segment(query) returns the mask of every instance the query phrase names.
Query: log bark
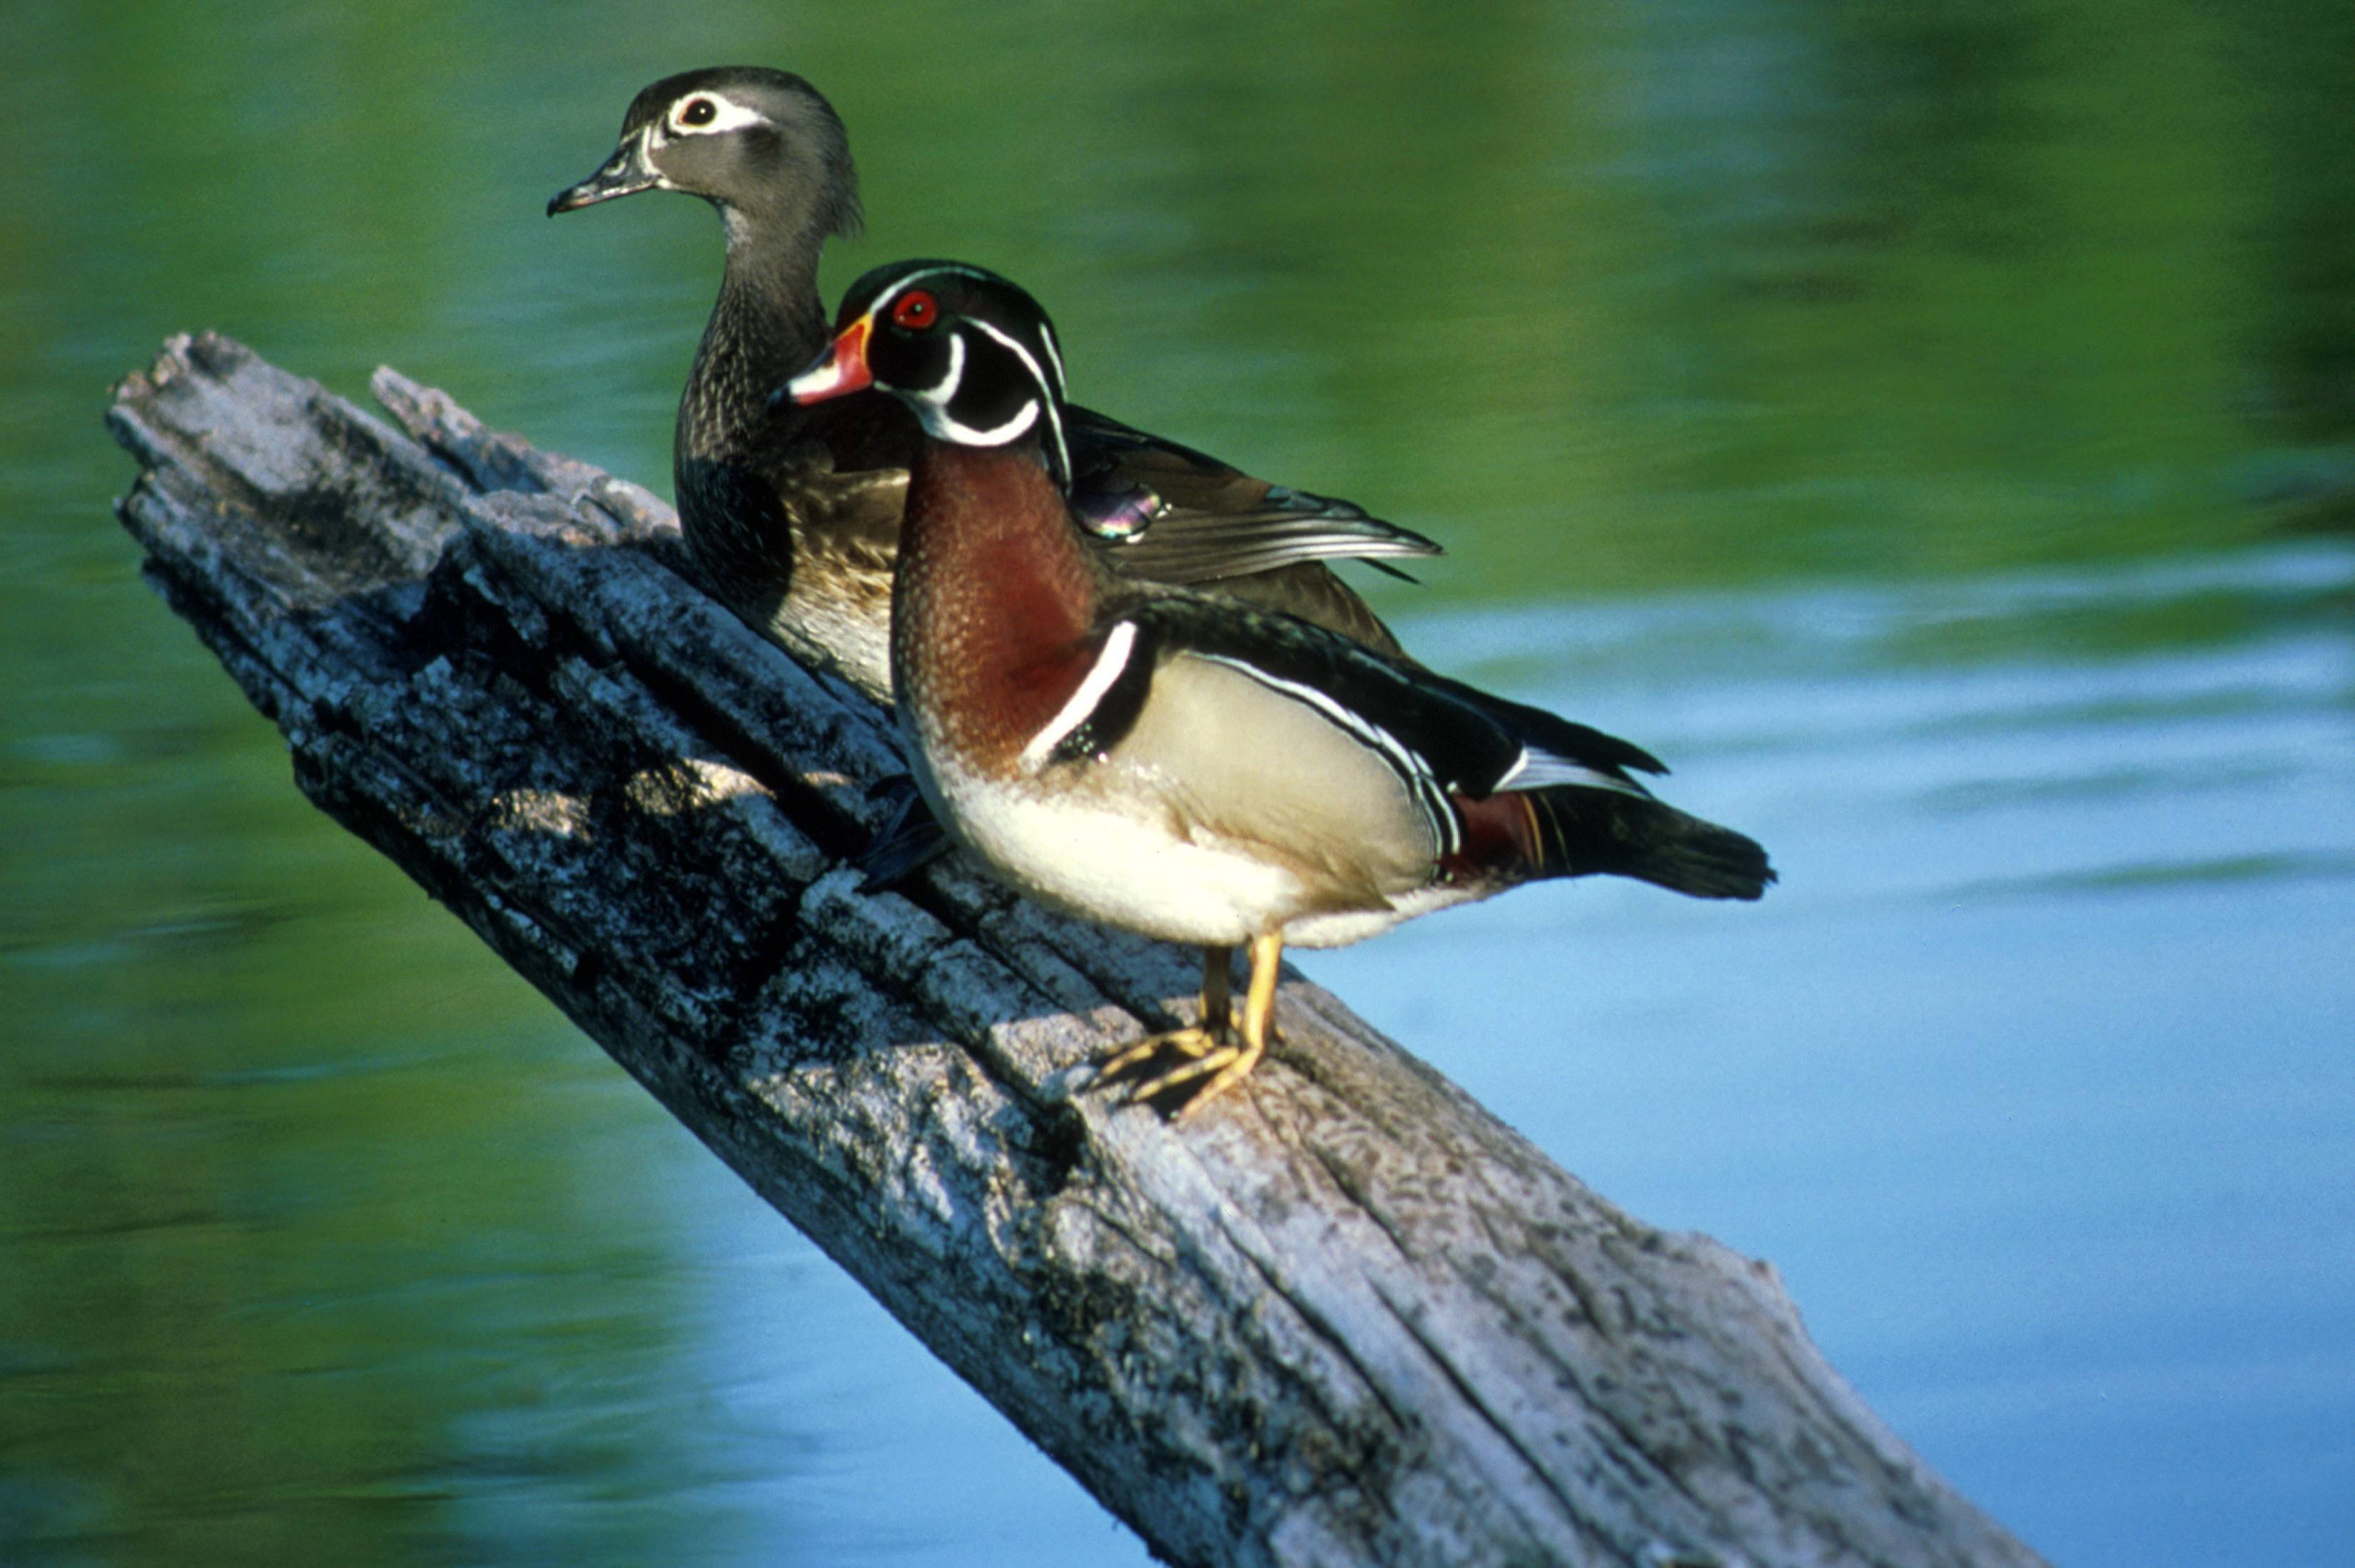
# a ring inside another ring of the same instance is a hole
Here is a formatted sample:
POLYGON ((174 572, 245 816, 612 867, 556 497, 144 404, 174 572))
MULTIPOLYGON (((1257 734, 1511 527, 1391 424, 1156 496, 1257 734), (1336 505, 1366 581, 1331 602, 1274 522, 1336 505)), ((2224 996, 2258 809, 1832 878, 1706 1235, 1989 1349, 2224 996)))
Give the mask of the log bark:
POLYGON ((2040 1560, 1925 1468, 1820 1359, 1770 1267, 1627 1217, 1318 988, 1287 974, 1279 1005, 1285 1037, 1253 1080, 1181 1126, 1086 1092, 1092 1060, 1190 1010, 1193 957, 1032 908, 952 857, 903 890, 865 897, 845 864, 883 813, 868 790, 901 771, 889 721, 847 688, 799 667, 698 591, 668 511, 645 490, 486 430, 442 395, 381 370, 374 389, 406 432, 216 336, 179 337, 119 388, 108 421, 144 470, 117 511, 147 553, 144 572, 286 737, 303 793, 400 866, 562 1008, 721 1157, 1167 1559, 1188 1564, 2030 1564, 2040 1560))

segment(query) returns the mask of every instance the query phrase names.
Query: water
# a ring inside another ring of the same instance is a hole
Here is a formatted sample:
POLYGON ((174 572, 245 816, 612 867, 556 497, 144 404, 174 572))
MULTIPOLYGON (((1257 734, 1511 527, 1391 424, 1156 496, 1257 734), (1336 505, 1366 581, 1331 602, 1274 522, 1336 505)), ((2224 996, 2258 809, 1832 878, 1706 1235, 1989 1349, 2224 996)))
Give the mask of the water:
POLYGON ((2332 547, 1896 589, 1753 593, 1559 614, 1490 612, 1415 627, 1417 647, 1540 667, 1529 690, 1593 712, 1642 711, 1689 781, 1679 794, 1774 845, 1785 883, 1755 911, 1720 911, 1613 889, 1536 889, 1310 965, 1593 1182, 1657 1222, 1707 1230, 1777 1264, 1832 1359, 1931 1461, 2061 1562, 2345 1561, 2355 1482, 2355 1376, 2346 1290, 2355 1265, 2355 986, 2347 957, 2355 922, 2355 654, 2347 633, 2355 552, 2332 547), (2130 628, 2199 615, 2230 606, 2237 630, 2135 649, 2130 628))
POLYGON ((884 258, 950 250, 1022 277, 1057 311, 1080 396, 1298 483, 1358 497, 1455 546, 1422 589, 1372 589, 1425 658, 1645 741, 1675 763, 1674 798, 1767 841, 1786 881, 1757 908, 1704 908, 1630 886, 1532 889, 1306 966, 1636 1212, 1774 1260, 1830 1357, 1937 1468, 2060 1563, 2326 1563, 2355 1557, 2355 549, 2346 536, 2355 488, 2355 19, 2321 0, 2218 13, 2183 4, 1518 8, 1487 27, 1413 5, 1143 16, 1090 0, 1022 12, 707 3, 685 13, 444 5, 333 15, 180 1, 0 9, 8 224, 0 257, 0 1557, 21 1562, 1125 1563, 1145 1553, 405 880, 299 801, 276 737, 150 593, 102 504, 128 477, 96 422, 105 387, 171 330, 215 325, 347 391, 380 359, 446 386, 491 421, 652 482, 666 475, 670 411, 715 277, 715 226, 694 203, 650 197, 549 222, 540 204, 601 160, 629 94, 661 71, 735 58, 803 69, 842 106, 867 177, 868 240, 829 263, 834 286, 884 258))

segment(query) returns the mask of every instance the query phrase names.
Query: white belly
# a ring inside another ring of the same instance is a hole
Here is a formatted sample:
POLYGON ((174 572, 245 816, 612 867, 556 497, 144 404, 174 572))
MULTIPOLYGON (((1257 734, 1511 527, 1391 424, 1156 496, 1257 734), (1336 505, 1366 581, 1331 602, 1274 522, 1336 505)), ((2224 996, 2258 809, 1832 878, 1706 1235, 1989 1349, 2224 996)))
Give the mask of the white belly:
POLYGON ((932 804, 956 836, 1003 878, 1028 894, 1078 914, 1157 938, 1202 945, 1235 945, 1285 924, 1308 899, 1298 876, 1215 837, 1180 837, 1125 803, 1095 796, 1050 795, 1018 785, 975 783, 950 786, 932 804))

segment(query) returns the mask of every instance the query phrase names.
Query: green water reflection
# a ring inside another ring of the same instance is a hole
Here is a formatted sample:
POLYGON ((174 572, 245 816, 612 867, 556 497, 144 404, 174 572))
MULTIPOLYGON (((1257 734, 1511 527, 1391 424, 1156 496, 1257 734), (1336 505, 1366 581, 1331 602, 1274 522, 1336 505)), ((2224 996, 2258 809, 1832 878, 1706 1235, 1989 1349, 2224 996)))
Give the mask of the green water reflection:
MULTIPOLYGON (((697 203, 653 197, 549 222, 540 204, 602 158, 629 94, 660 72, 734 59, 804 69, 843 110, 864 172, 870 232, 828 264, 834 287, 881 259, 947 251, 1017 274, 1056 310, 1081 397, 1297 483, 1354 496, 1455 547, 1421 591, 1375 585, 1386 608, 1460 626, 1485 677, 1545 688, 1572 655, 1514 647, 1514 616, 1663 595, 1791 614, 1793 584, 1996 583, 1989 611, 1891 617, 1854 667, 1691 637, 1611 645, 1648 662, 1625 727, 1651 741, 1753 677, 1817 683, 2023 665, 2036 691, 2076 669, 2230 660, 2277 629, 2285 598, 2232 574, 2090 613, 2036 607, 2036 568, 2100 574, 2344 531, 2355 506, 2355 21, 2344 0, 1870 5, 927 5, 397 4, 344 10, 170 2, 0 5, 6 208, 0 262, 0 1541, 10 1562, 982 1560, 1138 1553, 910 1371, 891 1389, 820 1380, 793 1345, 739 1367, 734 1264, 760 1217, 698 1226, 727 1179, 453 922, 293 795, 278 740, 148 592, 102 504, 128 476, 97 424, 106 386, 174 329, 215 325, 347 392, 380 360, 449 388, 489 420, 666 488, 670 411, 717 275, 716 226, 697 203), (859 1456, 810 1452, 830 1404, 897 1405, 1018 1467, 939 1484, 967 1534, 897 1535, 875 1522, 859 1456)), ((2345 863, 2307 842, 2220 848, 2214 880, 2261 903, 2345 863)), ((1964 772, 1913 805, 1918 818, 2035 788, 1964 772)), ((2291 597, 2316 628, 2343 624, 2344 581, 2328 572, 2291 597)), ((1701 728, 1677 754, 1685 779, 1756 742, 1701 728)), ((782 1241, 777 1271, 815 1301, 840 1282, 782 1241)), ((1906 764, 1841 738, 1824 755, 1869 777, 1906 764)), ((2345 682, 2296 699, 2343 739, 2345 682)), ((2162 856, 2085 872, 2124 897, 2162 856)), ((2072 710, 2085 755, 2115 715, 2072 710)), ((2055 799, 2114 787, 2064 767, 2055 799)), ((2279 1007, 2346 1006, 2318 981, 2279 1007)))

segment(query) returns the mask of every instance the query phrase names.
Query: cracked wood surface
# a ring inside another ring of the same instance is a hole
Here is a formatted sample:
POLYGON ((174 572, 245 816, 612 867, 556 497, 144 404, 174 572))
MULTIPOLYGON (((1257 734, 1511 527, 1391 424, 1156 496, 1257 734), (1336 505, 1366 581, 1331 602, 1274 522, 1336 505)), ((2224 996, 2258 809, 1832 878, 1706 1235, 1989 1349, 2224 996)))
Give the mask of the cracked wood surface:
POLYGON ((485 429, 443 395, 380 370, 374 389, 407 433, 209 334, 177 339, 118 389, 109 425, 144 470, 117 511, 147 553, 144 572, 287 738, 301 790, 406 870, 562 1008, 713 1149, 1167 1560, 1196 1564, 2027 1564, 2041 1560, 1927 1470, 1819 1358, 1772 1271, 1700 1236, 1657 1232, 1618 1211, 1321 990, 1288 974, 1279 1006, 1285 1036, 1251 1082, 1181 1128, 1084 1093, 1091 1060, 1190 1012, 1194 957, 1041 912, 952 858, 903 891, 864 897, 843 863, 884 813, 867 791, 900 770, 887 719, 845 686, 796 666, 697 591, 668 509, 642 489, 485 429))

